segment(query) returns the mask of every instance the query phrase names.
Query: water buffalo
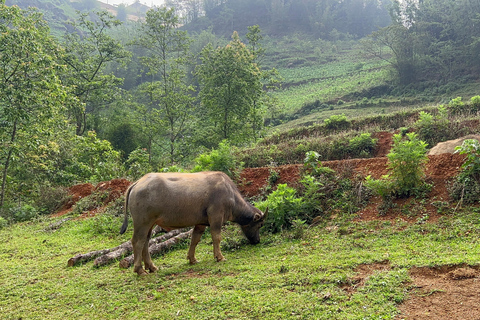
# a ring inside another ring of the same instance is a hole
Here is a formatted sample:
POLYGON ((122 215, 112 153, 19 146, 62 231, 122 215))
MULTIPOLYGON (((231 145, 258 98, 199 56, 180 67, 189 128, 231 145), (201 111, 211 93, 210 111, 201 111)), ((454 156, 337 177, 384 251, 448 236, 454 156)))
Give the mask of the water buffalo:
POLYGON ((125 207, 125 219, 120 231, 121 235, 126 231, 128 223, 128 209, 132 215, 134 230, 132 240, 134 256, 134 271, 140 275, 147 274, 142 265, 142 258, 149 272, 154 272, 158 269, 152 262, 148 248, 148 244, 153 226, 157 224, 166 230, 194 226, 190 246, 187 257, 191 264, 196 264, 195 249, 205 229, 209 225, 213 243, 214 258, 218 261, 226 260, 220 251, 221 227, 227 221, 231 221, 240 225, 243 232, 252 245, 260 242, 259 229, 263 224, 266 215, 261 211, 245 201, 232 181, 227 175, 221 172, 200 172, 198 173, 149 173, 130 186, 126 192, 125 207))

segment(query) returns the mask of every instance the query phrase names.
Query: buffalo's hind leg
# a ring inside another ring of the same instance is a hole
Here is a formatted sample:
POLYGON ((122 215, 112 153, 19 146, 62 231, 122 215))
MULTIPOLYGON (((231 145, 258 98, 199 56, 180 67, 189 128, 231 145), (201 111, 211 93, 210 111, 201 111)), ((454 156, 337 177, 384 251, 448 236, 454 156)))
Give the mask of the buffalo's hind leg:
POLYGON ((153 226, 152 226, 149 231, 145 242, 143 247, 142 254, 143 260, 145 265, 145 269, 147 269, 151 272, 156 272, 158 269, 154 264, 151 258, 149 251, 149 241, 151 237, 153 226))
MULTIPOLYGON (((148 250, 149 230, 145 228, 135 227, 135 221, 134 224, 134 230, 132 238, 132 244, 134 256, 134 271, 139 275, 146 275, 147 273, 142 265, 142 261, 145 257, 144 256, 144 248, 147 247, 147 252, 148 250)), ((148 269, 147 261, 145 259, 146 266, 148 269)))
POLYGON ((193 230, 191 238, 191 242, 188 253, 187 257, 190 263, 190 264, 194 264, 198 262, 195 257, 195 251, 196 247, 200 240, 202 235, 204 232, 206 228, 206 226, 202 225, 196 225, 193 230))

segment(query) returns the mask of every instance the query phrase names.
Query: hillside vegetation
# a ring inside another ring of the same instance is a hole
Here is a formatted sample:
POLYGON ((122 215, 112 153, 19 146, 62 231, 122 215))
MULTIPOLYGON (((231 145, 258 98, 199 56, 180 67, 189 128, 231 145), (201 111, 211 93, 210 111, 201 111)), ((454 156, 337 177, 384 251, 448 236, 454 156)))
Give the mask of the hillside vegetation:
MULTIPOLYGON (((11 75, 2 79, 1 121, 0 134, 5 144, 1 154, 1 214, 9 220, 12 212, 48 213, 55 204, 44 200, 49 193, 59 200, 64 188, 79 182, 95 182, 121 177, 136 179, 147 171, 220 169, 230 172, 238 171, 241 162, 248 166, 299 163, 308 151, 319 152, 321 160, 372 156, 376 130, 419 129, 420 110, 436 116, 439 105, 449 105, 447 118, 431 121, 448 123, 446 134, 420 135, 431 147, 434 143, 475 131, 461 125, 462 121, 474 118, 478 109, 469 99, 476 96, 476 60, 467 58, 475 56, 476 40, 468 36, 475 33, 477 26, 465 27, 465 21, 446 17, 442 12, 452 10, 445 1, 423 2, 420 7, 409 2, 409 14, 417 14, 416 19, 406 16, 397 2, 348 0, 337 5, 335 1, 307 1, 276 6, 273 2, 231 1, 206 2, 198 8, 185 1, 172 1, 173 9, 155 8, 146 12, 144 20, 122 22, 118 18, 121 5, 112 13, 98 9, 99 2, 71 2, 58 0, 39 3, 40 12, 24 9, 26 3, 17 0, 21 7, 2 5, 2 18, 9 23, 2 24, 3 72, 11 75), (222 146, 233 147, 231 152, 240 156, 220 166, 212 163, 222 146), (55 27, 52 18, 56 24, 67 26, 59 37, 50 36, 55 27), (436 67, 442 59, 453 61, 448 69, 436 67), (254 14, 249 21, 247 12, 263 13, 265 17, 261 22, 254 14), (415 57, 397 48, 409 48, 418 53, 415 57), (286 22, 283 29, 278 28, 279 18, 286 22), (399 41, 404 36, 410 39, 410 43, 399 41), (459 50, 449 50, 449 42, 459 50), (460 105, 473 106, 464 111, 460 105), (379 18, 366 21, 373 14, 379 18), (28 54, 34 47, 37 55, 28 54)), ((455 3, 455 8, 469 16, 478 9, 472 4, 455 3)))
POLYGON ((425 310, 438 319, 480 317, 477 295, 479 291, 480 227, 480 143, 467 139, 454 155, 427 156, 427 151, 437 143, 480 131, 480 98, 478 88, 479 23, 475 23, 480 7, 476 1, 425 0, 421 1, 328 0, 278 1, 237 0, 169 1, 173 8, 155 8, 139 14, 143 19, 124 18, 133 8, 118 7, 99 10, 98 1, 36 1, 8 0, 0 8, 0 110, 0 261, 0 312, 5 319, 93 319, 179 318, 190 319, 389 319, 414 317, 414 311, 403 309, 417 301, 418 318, 425 318, 425 310), (67 261, 78 254, 115 247, 132 237, 132 222, 126 234, 119 234, 124 206, 123 192, 113 189, 111 179, 122 178, 122 189, 149 171, 197 171, 222 170, 232 177, 245 196, 260 210, 270 209, 257 246, 249 246, 236 226, 228 224, 222 229, 222 249, 228 261, 214 263, 210 234, 204 235, 197 249, 198 265, 189 265, 185 259, 188 241, 173 246, 164 254, 153 257, 159 272, 140 277, 114 262, 97 268, 89 261, 69 268, 67 261), (73 194, 81 186, 89 190, 84 195, 73 194), (35 3, 40 11, 25 8, 35 3))

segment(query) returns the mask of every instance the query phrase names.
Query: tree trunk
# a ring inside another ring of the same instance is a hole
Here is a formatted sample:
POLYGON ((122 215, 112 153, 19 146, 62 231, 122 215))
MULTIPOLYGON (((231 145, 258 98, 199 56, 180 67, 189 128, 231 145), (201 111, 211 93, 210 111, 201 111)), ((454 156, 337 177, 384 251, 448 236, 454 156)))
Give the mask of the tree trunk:
POLYGON ((13 144, 15 140, 16 136, 17 128, 17 121, 15 120, 12 131, 10 142, 12 145, 9 150, 5 162, 3 172, 0 201, 0 208, 3 207, 6 187, 6 181, 7 177, 8 169, 13 152, 13 144))

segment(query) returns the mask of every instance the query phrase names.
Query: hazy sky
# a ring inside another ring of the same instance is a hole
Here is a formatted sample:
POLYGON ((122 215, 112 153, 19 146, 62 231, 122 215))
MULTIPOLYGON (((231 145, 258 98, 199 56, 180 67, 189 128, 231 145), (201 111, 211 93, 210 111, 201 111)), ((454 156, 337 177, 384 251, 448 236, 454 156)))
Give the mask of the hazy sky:
MULTIPOLYGON (((98 1, 112 5, 117 5, 123 3, 126 5, 129 5, 135 2, 135 0, 100 0, 98 1)), ((160 5, 164 3, 164 0, 140 0, 140 3, 150 6, 156 6, 160 5)))

